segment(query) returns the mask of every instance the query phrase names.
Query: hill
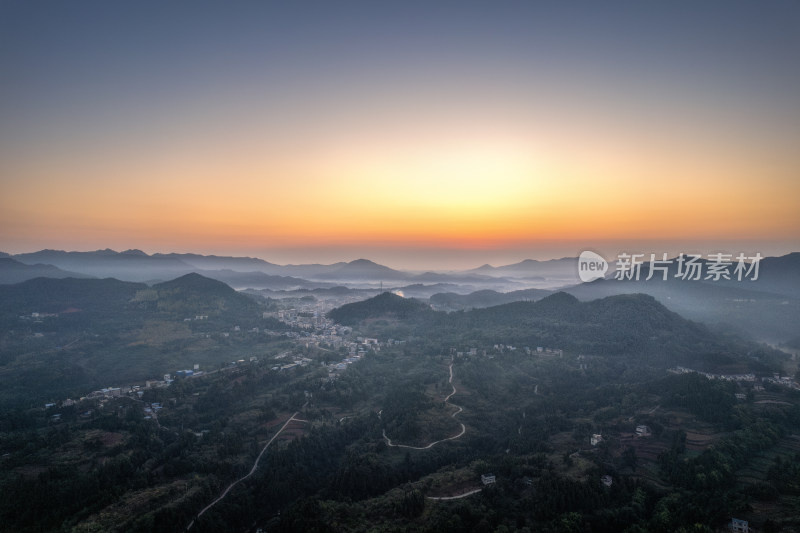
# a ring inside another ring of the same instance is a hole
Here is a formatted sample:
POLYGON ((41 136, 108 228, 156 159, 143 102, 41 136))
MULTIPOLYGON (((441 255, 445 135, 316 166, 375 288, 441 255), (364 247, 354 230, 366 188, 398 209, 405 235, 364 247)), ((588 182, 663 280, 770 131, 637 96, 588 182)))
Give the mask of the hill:
POLYGON ((531 300, 537 300, 553 293, 552 291, 541 289, 529 289, 506 292, 505 293, 487 289, 473 292, 465 295, 450 292, 446 293, 439 293, 435 294, 430 297, 431 304, 439 308, 446 310, 455 310, 495 306, 516 301, 531 300))
POLYGON ((155 258, 168 259, 180 261, 199 269, 208 270, 229 270, 239 272, 272 272, 281 267, 258 258, 246 257, 236 257, 209 255, 204 255, 189 253, 155 253, 151 256, 155 258))
POLYGON ((403 280, 408 278, 407 274, 376 263, 366 259, 359 259, 337 266, 333 266, 329 269, 316 275, 316 279, 335 280, 371 281, 390 280, 403 280))
POLYGON ((474 310, 463 315, 467 328, 493 335, 499 342, 532 346, 546 346, 578 352, 602 355, 688 355, 699 350, 706 351, 710 338, 714 349, 722 349, 722 344, 703 326, 689 321, 670 311, 651 296, 639 294, 613 296, 588 302, 581 302, 572 295, 560 292, 536 302, 516 302, 494 307, 474 310))
POLYGON ((513 264, 496 267, 486 264, 474 269, 465 272, 471 273, 497 277, 506 277, 526 279, 546 278, 548 279, 571 280, 577 281, 576 258, 565 257, 564 258, 541 261, 531 259, 527 259, 513 264))
POLYGON ((101 315, 120 312, 135 296, 137 292, 147 288, 145 284, 120 281, 112 278, 103 279, 49 278, 37 278, 16 284, 0 286, 0 315, 14 317, 21 315, 28 315, 33 312, 43 313, 82 312, 101 315))
POLYGON ((732 340, 710 331, 706 326, 686 319, 666 307, 651 296, 643 294, 616 295, 583 303, 568 293, 560 292, 536 302, 517 302, 464 313, 467 328, 489 334, 500 342, 522 345, 558 348, 575 353, 612 356, 623 356, 632 362, 646 358, 653 364, 666 366, 684 364, 700 368, 710 368, 722 365, 741 363, 744 357, 756 348, 753 344, 732 340))
MULTIPOLYGON (((236 352, 228 335, 239 326, 242 332, 255 328, 284 329, 285 325, 261 317, 261 306, 251 297, 238 293, 223 283, 195 274, 190 274, 154 286, 111 279, 38 278, 13 285, 0 285, 0 405, 8 402, 21 403, 45 396, 64 397, 69 394, 83 394, 94 388, 160 376, 165 369, 185 367, 192 363, 215 364, 236 352)), ((249 346, 258 342, 261 337, 252 334, 234 341, 249 346)))
POLYGON ((432 313, 429 306, 422 301, 411 298, 407 299, 389 292, 385 292, 372 298, 359 302, 344 305, 329 312, 328 317, 339 323, 346 325, 354 325, 361 321, 369 319, 388 318, 403 320, 416 320, 422 315, 432 313))
MULTIPOLYGON (((237 292, 229 286, 220 281, 208 278, 196 273, 190 273, 170 281, 153 285, 152 290, 156 292, 157 307, 159 311, 175 315, 177 317, 201 315, 218 315, 224 312, 233 313, 237 315, 257 312, 258 305, 252 298, 237 292)), ((146 295, 141 299, 149 299, 146 295)))
MULTIPOLYGON (((760 262, 758 279, 754 281, 748 277, 740 282, 736 279, 713 281, 705 279, 709 261, 705 259, 699 260, 703 274, 699 280, 680 278, 677 262, 674 258, 663 280, 661 272, 656 272, 652 279, 647 280, 649 273, 648 264, 642 264, 639 279, 614 280, 614 271, 605 278, 560 289, 586 301, 622 294, 650 294, 672 311, 692 320, 703 322, 717 330, 746 336, 755 340, 780 343, 795 337, 800 325, 800 253, 793 253, 780 257, 767 257, 760 262)), ((541 298, 548 292, 511 291, 502 293, 483 290, 465 295, 446 293, 431 295, 430 301, 437 309, 452 310, 486 307, 516 301, 541 298)), ((474 271, 493 272, 502 269, 485 265, 474 271)), ((524 261, 512 267, 531 266, 536 262, 524 261)))
POLYGON ((777 258, 765 258, 760 266, 759 279, 709 281, 676 278, 676 266, 672 265, 664 281, 660 272, 647 281, 648 269, 644 264, 639 280, 629 280, 603 279, 577 285, 564 290, 586 301, 617 294, 645 293, 653 296, 670 309, 688 318, 761 341, 782 342, 792 338, 800 328, 800 297, 794 296, 800 284, 800 265, 794 265, 800 258, 800 253, 777 258))
POLYGON ((56 314, 65 312, 90 314, 113 321, 127 312, 135 312, 143 316, 158 312, 166 318, 183 318, 186 313, 205 314, 218 314, 223 311, 239 312, 246 311, 255 312, 257 305, 254 300, 235 291, 224 283, 191 273, 174 280, 149 287, 145 284, 121 281, 115 279, 37 278, 16 284, 0 286, 0 315, 11 318, 34 312, 56 314))
POLYGON ((288 276, 284 276, 268 274, 260 271, 240 271, 228 269, 223 269, 219 270, 198 270, 197 273, 209 278, 215 279, 220 281, 235 288, 240 289, 250 288, 257 289, 263 288, 275 291, 284 290, 327 288, 331 286, 331 283, 309 281, 304 279, 288 276))
POLYGON ((57 250, 44 250, 32 253, 15 255, 13 259, 29 265, 40 263, 52 265, 62 269, 73 271, 96 277, 112 277, 128 281, 145 281, 169 279, 192 271, 194 267, 176 258, 150 256, 138 250, 130 250, 122 252, 107 249, 90 252, 69 252, 57 250))
POLYGON ((20 282, 39 277, 64 278, 68 277, 81 278, 90 277, 83 274, 66 271, 54 266, 45 264, 24 264, 10 257, 0 257, 0 284, 11 284, 20 282))
POLYGON ((721 336, 701 324, 686 319, 664 306, 651 296, 642 294, 616 295, 584 303, 568 293, 559 292, 534 302, 520 301, 491 307, 448 313, 429 310, 420 302, 385 293, 369 300, 340 307, 328 315, 335 320, 359 328, 365 333, 374 333, 373 325, 381 319, 393 319, 380 330, 382 334, 399 338, 405 335, 451 346, 483 346, 501 344, 525 348, 546 347, 584 354, 621 357, 632 364, 645 361, 663 367, 679 364, 691 365, 702 369, 728 365, 759 366, 757 361, 744 362, 744 356, 756 350, 755 345, 721 336))
POLYGON ((760 266, 759 279, 751 283, 757 287, 757 290, 774 293, 785 296, 791 296, 800 298, 800 252, 795 252, 779 257, 767 257, 762 260, 760 266))

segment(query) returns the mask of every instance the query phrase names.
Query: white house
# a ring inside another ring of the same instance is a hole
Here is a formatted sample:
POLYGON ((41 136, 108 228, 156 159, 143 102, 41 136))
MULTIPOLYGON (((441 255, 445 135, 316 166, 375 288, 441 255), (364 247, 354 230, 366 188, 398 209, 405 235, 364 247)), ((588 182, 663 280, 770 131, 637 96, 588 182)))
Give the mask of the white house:
POLYGON ((748 521, 732 518, 730 526, 731 531, 735 533, 750 533, 749 525, 748 521))

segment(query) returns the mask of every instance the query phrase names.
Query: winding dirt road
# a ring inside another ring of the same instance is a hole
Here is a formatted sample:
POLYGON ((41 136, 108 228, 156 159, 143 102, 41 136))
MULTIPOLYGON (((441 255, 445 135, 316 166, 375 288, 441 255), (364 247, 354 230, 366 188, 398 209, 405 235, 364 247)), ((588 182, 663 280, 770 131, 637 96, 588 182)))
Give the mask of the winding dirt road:
POLYGON ((464 498, 480 492, 482 491, 482 488, 477 488, 461 494, 453 496, 439 497, 434 497, 426 496, 426 499, 439 501, 454 500, 464 498))
MULTIPOLYGON (((388 446, 393 447, 422 450, 429 449, 438 444, 443 442, 457 439, 464 435, 466 431, 466 426, 462 423, 460 423, 461 429, 459 433, 453 436, 442 439, 421 447, 399 444, 394 444, 383 429, 383 436, 388 446)), ((453 378, 453 362, 449 366, 449 382, 453 390, 444 400, 445 403, 457 408, 457 410, 451 416, 453 418, 464 410, 459 406, 448 401, 457 391, 452 382, 453 378)))
POLYGON ((288 419, 278 431, 265 445, 257 457, 250 471, 244 476, 232 482, 218 498, 213 501, 199 512, 195 518, 186 528, 186 531, 190 530, 198 518, 224 498, 234 486, 251 476, 256 470, 260 460, 270 445, 292 421, 302 422, 306 422, 308 421, 295 418, 299 413, 299 411, 297 411, 288 419))

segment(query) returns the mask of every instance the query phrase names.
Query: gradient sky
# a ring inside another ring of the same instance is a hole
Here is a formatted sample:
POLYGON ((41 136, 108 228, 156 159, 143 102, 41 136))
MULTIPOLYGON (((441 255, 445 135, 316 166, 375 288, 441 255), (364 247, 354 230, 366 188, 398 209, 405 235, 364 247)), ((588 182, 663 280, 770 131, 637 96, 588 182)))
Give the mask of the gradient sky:
POLYGON ((72 2, 0 1, 0 250, 13 253, 48 248, 83 250, 103 248, 255 255, 276 262, 327 262, 367 257, 401 268, 444 268, 573 255, 587 248, 613 253, 619 250, 782 253, 800 249, 800 7, 798 2, 247 2, 72 2))

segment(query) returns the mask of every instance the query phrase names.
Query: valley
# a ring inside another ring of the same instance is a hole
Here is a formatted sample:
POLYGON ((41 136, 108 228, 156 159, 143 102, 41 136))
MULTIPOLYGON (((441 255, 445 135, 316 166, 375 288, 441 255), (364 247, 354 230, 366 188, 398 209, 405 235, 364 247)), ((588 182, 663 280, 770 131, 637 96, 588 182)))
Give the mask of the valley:
POLYGON ((795 461, 800 437, 800 390, 786 370, 794 367, 791 356, 766 346, 722 335, 672 313, 648 295, 620 295, 584 303, 563 292, 537 300, 451 313, 435 311, 423 302, 386 293, 358 302, 276 299, 244 295, 196 274, 150 287, 121 284, 92 288, 96 280, 65 281, 59 290, 48 289, 40 301, 5 316, 16 328, 5 333, 5 349, 32 341, 42 344, 6 355, 5 375, 27 376, 26 393, 9 389, 28 401, 7 403, 0 418, 2 520, 16 531, 229 531, 362 530, 369 525, 386 531, 497 530, 563 531, 566 526, 606 532, 637 524, 649 531, 672 531, 689 522, 716 528, 735 515, 766 527, 794 527, 799 494, 774 465, 795 461), (60 375, 61 388, 27 367, 47 369, 52 362, 82 370, 60 375), (15 340, 20 323, 52 334, 15 340), (93 383, 115 386, 90 394, 93 383), (92 316, 63 310, 97 309, 92 316))

